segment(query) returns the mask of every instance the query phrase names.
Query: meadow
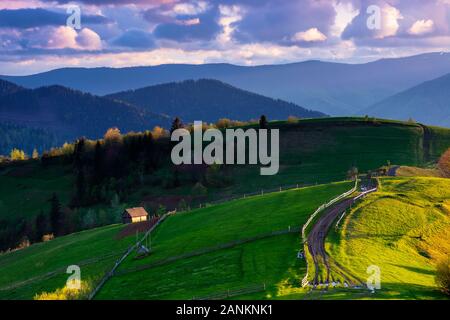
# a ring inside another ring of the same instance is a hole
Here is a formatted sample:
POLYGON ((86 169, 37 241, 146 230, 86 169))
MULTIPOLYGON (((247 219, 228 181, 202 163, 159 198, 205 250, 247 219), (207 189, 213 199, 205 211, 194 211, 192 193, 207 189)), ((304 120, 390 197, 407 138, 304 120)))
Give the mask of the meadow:
POLYGON ((376 193, 372 194, 362 201, 348 214, 337 232, 333 229, 327 239, 327 250, 335 260, 361 279, 368 279, 367 268, 371 265, 378 265, 381 270, 381 290, 374 294, 362 295, 361 298, 397 299, 419 299, 446 298, 438 290, 434 280, 436 263, 447 257, 450 252, 450 180, 446 179, 425 177, 395 177, 380 179, 380 190, 376 193))
POLYGON ((301 248, 301 237, 299 228, 319 205, 346 191, 352 187, 352 182, 338 183, 290 190, 228 202, 223 204, 171 216, 158 227, 152 235, 151 242, 152 254, 146 258, 137 260, 131 256, 118 268, 118 275, 111 279, 100 292, 97 298, 102 299, 122 298, 127 299, 141 298, 172 299, 213 294, 219 291, 265 283, 271 295, 276 295, 276 286, 283 282, 290 273, 293 266, 299 264, 295 271, 298 275, 294 284, 298 287, 305 268, 304 260, 297 261, 296 254, 301 248), (202 249, 211 249, 196 256, 169 261, 163 265, 152 266, 155 262, 197 251, 202 249), (291 233, 276 235, 277 231, 288 230, 292 229, 291 233), (157 274, 166 274, 162 279, 154 279, 157 274), (220 248, 225 244, 230 244, 230 247, 220 248), (246 244, 238 242, 250 239, 246 244), (200 286, 190 286, 194 283, 200 283, 200 286))
MULTIPOLYGON (((253 192, 263 189, 267 190, 293 184, 306 185, 346 180, 348 170, 353 166, 357 166, 360 172, 376 169, 388 163, 410 166, 422 166, 436 159, 450 144, 450 129, 429 127, 426 143, 424 141, 424 130, 421 125, 403 122, 360 118, 324 118, 322 119, 306 119, 293 123, 282 121, 270 122, 269 127, 280 129, 280 172, 274 176, 260 176, 258 166, 231 166, 229 174, 232 183, 226 187, 209 187, 204 202, 253 192)), ((50 196, 56 192, 63 205, 67 205, 73 195, 75 182, 72 165, 52 164, 44 167, 34 160, 21 164, 0 168, 0 219, 24 218, 34 218, 41 210, 48 211, 50 196)), ((124 205, 133 206, 140 205, 147 195, 157 196, 178 195, 182 197, 191 197, 196 195, 191 182, 186 182, 179 186, 168 189, 155 182, 164 178, 169 172, 168 168, 164 167, 143 179, 149 182, 135 187, 124 202, 124 205)), ((98 205, 91 208, 98 211, 108 209, 107 205, 98 205)))
POLYGON ((33 299, 35 295, 44 292, 52 292, 57 289, 64 287, 69 276, 66 272, 68 265, 80 265, 82 280, 97 282, 112 266, 115 260, 121 256, 128 247, 134 243, 134 236, 120 240, 115 239, 117 234, 125 226, 121 225, 112 225, 104 227, 76 233, 46 242, 36 244, 24 249, 0 255, 0 267, 2 271, 0 275, 0 299, 33 299))

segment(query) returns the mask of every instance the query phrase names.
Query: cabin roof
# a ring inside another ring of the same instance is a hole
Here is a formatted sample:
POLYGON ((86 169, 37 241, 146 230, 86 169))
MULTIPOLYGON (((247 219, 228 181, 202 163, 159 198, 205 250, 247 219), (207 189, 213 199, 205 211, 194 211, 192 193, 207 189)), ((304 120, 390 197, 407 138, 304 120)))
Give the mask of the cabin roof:
POLYGON ((125 213, 129 214, 132 217, 137 217, 148 216, 148 214, 144 208, 142 207, 134 207, 136 208, 131 208, 125 209, 125 213))

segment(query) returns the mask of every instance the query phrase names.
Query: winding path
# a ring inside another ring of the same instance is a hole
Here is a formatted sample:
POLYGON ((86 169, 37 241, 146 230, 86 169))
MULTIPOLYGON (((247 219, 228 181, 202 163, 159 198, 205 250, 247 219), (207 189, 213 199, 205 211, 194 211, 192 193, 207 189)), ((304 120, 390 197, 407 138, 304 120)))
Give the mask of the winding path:
MULTIPOLYGON (((314 286, 321 284, 330 284, 330 283, 338 280, 337 278, 344 279, 345 283, 350 286, 357 286, 364 285, 364 283, 345 268, 339 264, 331 257, 327 253, 325 249, 325 239, 330 228, 339 215, 348 210, 361 194, 360 195, 342 200, 325 211, 313 227, 307 238, 308 249, 313 259, 315 271, 313 280, 311 284, 314 286)), ((364 195, 374 191, 377 189, 373 189, 362 194, 364 195)))

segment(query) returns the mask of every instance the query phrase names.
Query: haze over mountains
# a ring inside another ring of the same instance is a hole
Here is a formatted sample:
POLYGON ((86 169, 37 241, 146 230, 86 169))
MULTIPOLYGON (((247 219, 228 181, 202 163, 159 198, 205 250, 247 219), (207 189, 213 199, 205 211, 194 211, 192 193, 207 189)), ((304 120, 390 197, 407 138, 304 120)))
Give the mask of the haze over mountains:
POLYGON ((127 91, 105 96, 109 98, 130 103, 143 109, 169 115, 173 117, 178 116, 185 122, 192 122, 196 120, 214 122, 221 118, 227 118, 235 120, 243 120, 258 119, 263 113, 270 119, 284 120, 291 116, 297 116, 303 118, 313 118, 326 116, 323 113, 307 110, 292 103, 273 99, 236 88, 216 80, 200 79, 202 80, 188 80, 181 82, 164 84, 127 91))
POLYGON ((57 84, 87 92, 102 95, 170 82, 206 78, 219 80, 239 88, 274 98, 278 98, 331 115, 349 115, 360 114, 362 110, 390 96, 426 81, 442 76, 450 72, 450 53, 430 53, 405 58, 385 59, 363 64, 349 64, 314 61, 310 61, 281 65, 271 65, 250 67, 225 64, 183 65, 163 65, 151 67, 136 67, 115 69, 111 68, 65 68, 29 76, 0 76, 2 78, 30 88, 57 84))
POLYGON ((450 74, 448 74, 433 80, 427 81, 414 87, 392 96, 364 110, 368 115, 393 119, 408 119, 408 117, 423 123, 450 127, 450 74))

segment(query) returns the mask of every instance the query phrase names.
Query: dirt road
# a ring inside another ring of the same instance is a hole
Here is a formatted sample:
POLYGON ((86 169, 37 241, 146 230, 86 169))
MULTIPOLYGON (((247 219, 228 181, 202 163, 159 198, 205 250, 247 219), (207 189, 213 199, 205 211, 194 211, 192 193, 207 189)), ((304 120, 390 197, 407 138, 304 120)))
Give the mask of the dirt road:
POLYGON ((354 198, 349 198, 338 203, 325 211, 313 227, 307 238, 307 243, 309 251, 313 258, 315 270, 315 274, 313 282, 310 284, 315 285, 326 283, 329 284, 334 281, 343 280, 350 286, 363 285, 362 281, 352 275, 335 261, 326 253, 325 246, 325 240, 328 232, 333 223, 343 212, 349 208, 354 201, 354 198))

